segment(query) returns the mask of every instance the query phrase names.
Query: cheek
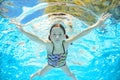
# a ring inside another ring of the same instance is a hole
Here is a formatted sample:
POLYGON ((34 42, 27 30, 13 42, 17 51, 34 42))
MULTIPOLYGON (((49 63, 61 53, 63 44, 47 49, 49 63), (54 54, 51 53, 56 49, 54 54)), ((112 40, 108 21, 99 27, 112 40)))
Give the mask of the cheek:
POLYGON ((51 34, 50 36, 51 40, 53 37, 51 34))
POLYGON ((66 39, 65 35, 64 35, 61 37, 66 39))
POLYGON ((52 40, 55 38, 52 34, 50 37, 51 41, 52 40))

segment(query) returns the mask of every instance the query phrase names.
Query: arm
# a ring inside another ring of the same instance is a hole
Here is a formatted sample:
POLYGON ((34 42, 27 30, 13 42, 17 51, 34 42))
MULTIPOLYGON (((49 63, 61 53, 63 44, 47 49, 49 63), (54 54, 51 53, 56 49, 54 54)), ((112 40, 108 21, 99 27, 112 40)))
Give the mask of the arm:
POLYGON ((70 43, 73 42, 75 40, 76 40, 86 35, 92 31, 93 29, 103 24, 106 19, 110 16, 112 15, 108 13, 106 14, 101 16, 101 18, 93 25, 84 30, 71 38, 70 38, 66 41, 70 43))
POLYGON ((48 42, 46 41, 41 39, 34 34, 31 33, 24 30, 22 25, 14 20, 13 20, 10 22, 16 24, 17 27, 21 32, 32 40, 39 43, 46 44, 48 42))
POLYGON ((30 33, 26 31, 21 28, 20 29, 21 32, 32 40, 39 43, 46 44, 48 42, 46 41, 41 39, 34 34, 30 33))

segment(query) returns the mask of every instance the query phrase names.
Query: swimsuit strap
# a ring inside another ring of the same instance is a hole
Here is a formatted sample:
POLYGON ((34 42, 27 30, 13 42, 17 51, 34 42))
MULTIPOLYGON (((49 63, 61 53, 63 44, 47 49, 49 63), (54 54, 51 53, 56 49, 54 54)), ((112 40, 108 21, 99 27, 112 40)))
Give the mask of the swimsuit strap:
POLYGON ((52 53, 53 55, 54 49, 54 43, 52 41, 53 46, 52 53))
MULTIPOLYGON (((65 41, 63 40, 62 44, 64 53, 65 53, 65 49, 64 44, 65 41)), ((55 47, 53 42, 52 41, 53 46, 52 55, 54 51, 54 49, 55 47)))
POLYGON ((65 52, 65 48, 64 44, 65 40, 64 39, 62 43, 64 54, 65 54, 66 50, 65 52))

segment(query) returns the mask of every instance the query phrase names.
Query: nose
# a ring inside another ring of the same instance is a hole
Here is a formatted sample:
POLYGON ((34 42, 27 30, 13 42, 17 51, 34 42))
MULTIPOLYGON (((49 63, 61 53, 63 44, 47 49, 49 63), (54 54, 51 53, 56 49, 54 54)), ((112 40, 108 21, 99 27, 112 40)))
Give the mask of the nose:
POLYGON ((59 35, 56 35, 57 40, 59 37, 59 35))

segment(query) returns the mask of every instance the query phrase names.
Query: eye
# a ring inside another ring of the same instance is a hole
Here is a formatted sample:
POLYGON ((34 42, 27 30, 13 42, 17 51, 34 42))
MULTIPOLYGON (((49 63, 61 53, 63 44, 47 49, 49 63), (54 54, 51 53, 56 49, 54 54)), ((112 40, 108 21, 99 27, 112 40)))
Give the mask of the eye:
POLYGON ((52 34, 55 36, 57 34, 52 34))
POLYGON ((62 34, 59 34, 60 37, 62 34))

